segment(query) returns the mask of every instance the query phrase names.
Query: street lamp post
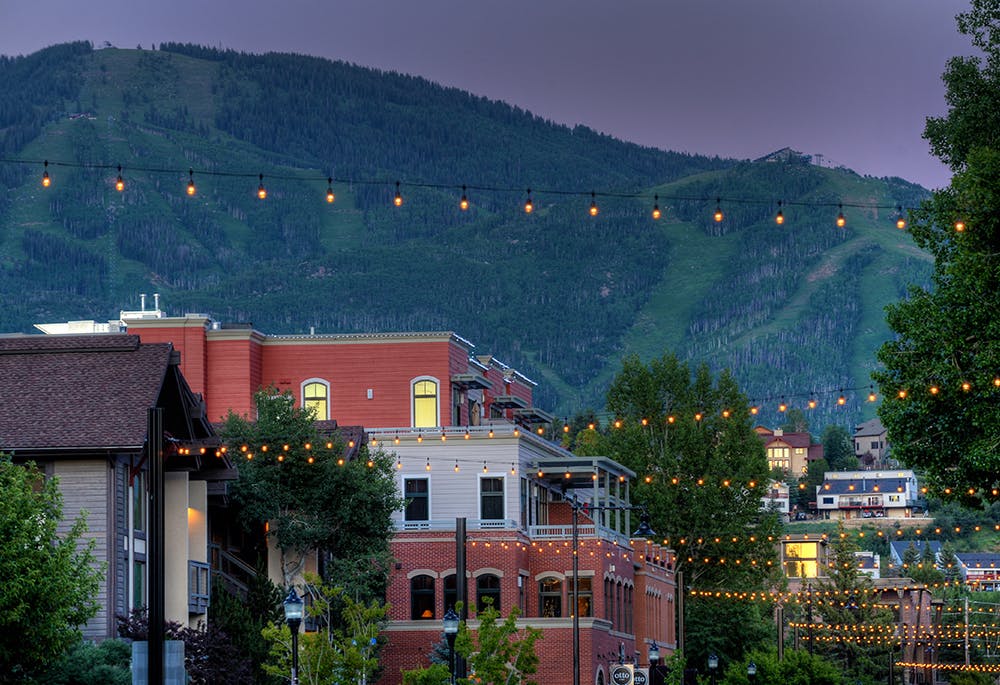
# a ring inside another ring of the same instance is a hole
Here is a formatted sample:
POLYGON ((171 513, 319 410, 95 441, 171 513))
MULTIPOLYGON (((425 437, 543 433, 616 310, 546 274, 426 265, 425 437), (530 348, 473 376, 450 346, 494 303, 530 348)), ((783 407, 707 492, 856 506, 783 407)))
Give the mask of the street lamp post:
POLYGON ((663 685, 663 679, 659 669, 659 664, 660 656, 659 647, 654 640, 648 648, 648 657, 650 669, 650 677, 651 685, 663 685))
POLYGON ((747 666, 747 674, 750 685, 755 685, 755 683, 757 672, 757 667, 754 661, 750 661, 747 666))
POLYGON ((298 685, 298 634, 303 614, 303 610, 304 602, 292 586, 289 592, 283 603, 286 622, 290 628, 292 643, 292 656, 291 685, 298 685))
POLYGON ((450 681, 451 685, 455 685, 456 680, 455 669, 455 641, 459 626, 459 615, 450 607, 443 618, 443 625, 444 631, 449 647, 449 661, 450 681))
POLYGON ((719 664, 719 660, 718 656, 714 652, 708 656, 707 664, 710 674, 711 684, 714 685, 716 684, 716 679, 717 671, 719 664))
MULTIPOLYGON (((573 604, 572 611, 572 685, 580 685, 580 639, 579 616, 579 573, 578 550, 579 536, 578 532, 579 514, 582 505, 575 498, 571 501, 572 547, 572 578, 573 582, 572 595, 573 604)), ((645 507, 634 505, 606 505, 589 507, 589 511, 631 511, 636 510, 642 512, 639 527, 632 534, 632 538, 645 537, 654 537, 655 533, 649 525, 649 517, 645 507)))

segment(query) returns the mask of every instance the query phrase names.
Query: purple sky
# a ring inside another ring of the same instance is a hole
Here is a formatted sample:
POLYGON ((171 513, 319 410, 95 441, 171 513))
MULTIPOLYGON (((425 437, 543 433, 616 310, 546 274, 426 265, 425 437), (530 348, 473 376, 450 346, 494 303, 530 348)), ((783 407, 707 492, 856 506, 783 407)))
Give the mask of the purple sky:
POLYGON ((921 134, 926 116, 945 113, 941 75, 948 56, 971 53, 969 42, 955 30, 954 15, 968 7, 968 0, 413 0, 172 0, 168 2, 49 0, 34 3, 0 1, 0 54, 26 54, 53 43, 82 39, 129 48, 165 41, 191 42, 252 52, 280 51, 310 54, 416 75, 519 106, 563 124, 583 124, 623 139, 667 149, 750 159, 787 146, 875 176, 899 176, 932 188, 948 184, 949 171, 930 155, 921 134))

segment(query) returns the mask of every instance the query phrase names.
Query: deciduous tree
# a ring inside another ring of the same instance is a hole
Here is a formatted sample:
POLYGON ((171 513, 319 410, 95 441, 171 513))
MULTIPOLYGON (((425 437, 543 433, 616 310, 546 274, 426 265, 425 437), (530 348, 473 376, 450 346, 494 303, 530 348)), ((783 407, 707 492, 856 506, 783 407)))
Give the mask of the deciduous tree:
POLYGON ((83 536, 87 529, 84 517, 79 517, 64 535, 56 531, 62 519, 62 498, 56 478, 48 478, 32 464, 16 466, 7 455, 0 454, 0 569, 0 672, 13 681, 30 680, 40 669, 58 659, 81 638, 80 627, 97 613, 96 597, 101 571, 94 558, 94 541, 84 542, 83 536))

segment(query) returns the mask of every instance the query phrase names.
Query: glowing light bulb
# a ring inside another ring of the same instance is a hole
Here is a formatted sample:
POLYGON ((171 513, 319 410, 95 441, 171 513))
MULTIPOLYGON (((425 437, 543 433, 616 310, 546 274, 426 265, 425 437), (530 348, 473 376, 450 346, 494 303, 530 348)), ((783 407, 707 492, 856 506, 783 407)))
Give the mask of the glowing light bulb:
POLYGON ((259 180, 260 180, 257 193, 258 198, 262 200, 266 199, 267 195, 266 189, 263 183, 263 174, 259 174, 259 180))
POLYGON ((531 190, 529 187, 527 190, 527 198, 524 205, 524 209, 525 213, 529 214, 533 212, 534 206, 532 200, 531 194, 531 190))
POLYGON ((335 200, 335 196, 334 192, 332 188, 332 176, 328 180, 328 187, 326 193, 326 199, 327 203, 332 204, 335 200))
POLYGON ((51 179, 47 170, 48 166, 48 162, 46 159, 44 162, 44 169, 42 178, 41 182, 44 188, 50 187, 51 183, 51 179))
POLYGON ((900 205, 897 205, 897 212, 896 227, 901 230, 904 230, 906 227, 906 219, 904 214, 900 205))
POLYGON ((782 201, 778 200, 778 209, 777 213, 775 217, 775 221, 777 225, 782 225, 785 219, 783 214, 782 205, 782 201))
POLYGON ((965 392, 969 392, 971 389, 971 383, 967 381, 966 381, 961 384, 961 389, 965 392))
POLYGON ((868 396, 868 401, 871 402, 875 402, 877 398, 877 396, 873 389, 871 390, 868 396))
POLYGON ((122 175, 122 170, 120 164, 118 167, 118 173, 116 182, 115 187, 118 192, 123 192, 125 185, 122 175))
POLYGON ((400 182, 396 180, 396 192, 393 201, 394 206, 399 207, 403 205, 403 199, 400 190, 400 182))
POLYGON ((954 225, 955 231, 960 233, 965 231, 967 225, 961 220, 956 220, 954 225))
POLYGON ((813 409, 817 406, 817 402, 814 398, 810 398, 807 403, 807 405, 809 409, 813 409))
POLYGON ((724 215, 721 209, 721 199, 717 197, 717 203, 713 217, 715 222, 719 223, 724 220, 724 215))
POLYGON ((902 389, 898 391, 898 395, 899 399, 904 399, 908 396, 908 391, 904 389, 902 389))
POLYGON ((778 406, 778 411, 780 412, 784 412, 787 410, 787 406, 784 402, 780 402, 778 406))
POLYGON ((837 400, 837 404, 841 406, 846 405, 846 398, 844 395, 840 395, 837 400))
POLYGON ((658 205, 658 195, 654 195, 654 203, 652 211, 652 218, 655 220, 659 220, 661 217, 661 211, 658 205))
POLYGON ((468 210, 469 206, 469 202, 467 198, 466 191, 466 186, 463 185, 462 189, 463 191, 459 204, 460 210, 464 211, 468 210))
POLYGON ((929 389, 930 394, 935 395, 939 394, 939 387, 935 385, 931 385, 929 389))
POLYGON ((196 193, 196 188, 195 184, 193 180, 193 169, 189 169, 189 180, 186 191, 188 196, 194 196, 196 193))
POLYGON ((596 202, 596 197, 594 192, 592 192, 592 201, 589 210, 590 216, 597 216, 599 212, 598 206, 596 202))
POLYGON ((842 205, 839 205, 839 213, 836 219, 836 223, 837 227, 845 227, 846 223, 846 219, 843 213, 842 209, 842 205))

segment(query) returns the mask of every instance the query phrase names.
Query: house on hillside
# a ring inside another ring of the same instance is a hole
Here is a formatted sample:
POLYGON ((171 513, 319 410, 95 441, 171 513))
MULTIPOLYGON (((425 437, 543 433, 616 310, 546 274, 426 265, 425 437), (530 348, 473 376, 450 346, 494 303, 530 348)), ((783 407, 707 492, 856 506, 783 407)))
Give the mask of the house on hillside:
POLYGON ((150 408, 161 407, 165 501, 165 618, 188 626, 206 618, 210 593, 209 536, 213 505, 221 504, 226 481, 236 476, 227 457, 216 449, 218 444, 199 396, 191 391, 180 371, 178 352, 168 343, 143 343, 133 334, 49 336, 0 336, 0 448, 17 462, 34 461, 49 477, 57 477, 64 502, 63 531, 85 510, 89 530, 84 539, 95 541, 97 562, 106 566, 106 574, 99 587, 99 612, 83 629, 84 638, 96 640, 117 636, 116 617, 147 604, 149 580, 147 549, 150 525, 147 493, 150 466, 146 458, 150 408))
POLYGON ((909 518, 925 510, 926 505, 918 490, 916 476, 912 470, 895 470, 891 471, 865 471, 825 472, 823 483, 817 487, 817 509, 820 516, 827 519, 877 518, 909 518))
POLYGON ((762 426, 756 426, 755 431, 764 444, 769 468, 772 470, 779 469, 788 476, 797 479, 807 473, 809 464, 823 456, 823 445, 814 443, 810 434, 806 432, 786 432, 781 429, 772 430, 762 426))
MULTIPOLYGON (((922 559, 925 553, 924 550, 925 546, 930 548, 930 552, 934 555, 935 563, 940 563, 940 557, 942 546, 941 541, 907 540, 894 540, 889 543, 890 547, 890 566, 897 569, 902 569, 908 550, 912 547, 917 555, 917 559, 922 559)), ((906 575, 905 571, 901 571, 901 575, 906 575)))
MULTIPOLYGON (((394 518, 395 532, 390 549, 396 560, 389 581, 390 618, 382 660, 382 684, 398 685, 403 670, 427 665, 427 655, 441 638, 443 614, 462 600, 474 629, 478 612, 489 598, 506 615, 513 606, 522 610, 521 623, 544 629, 546 653, 565 655, 559 659, 542 659, 537 676, 540 683, 568 682, 568 655, 573 654, 574 623, 578 623, 581 682, 610 684, 610 666, 618 661, 620 649, 644 662, 653 640, 667 652, 677 647, 674 553, 651 541, 631 539, 641 519, 632 506, 631 490, 636 474, 610 458, 577 456, 562 448, 550 414, 533 405, 533 381, 453 332, 350 334, 267 335, 243 325, 226 325, 201 315, 123 318, 128 331, 146 343, 173 344, 181 353, 181 369, 194 391, 203 395, 208 417, 217 421, 231 411, 252 416, 254 391, 269 386, 291 393, 297 405, 314 408, 317 417, 363 427, 370 446, 384 448, 396 462, 397 485, 407 504, 394 518), (573 540, 578 540, 574 574, 573 540)), ((222 543, 219 554, 252 567, 248 548, 222 543)))
POLYGON ((867 470, 887 468, 888 451, 887 432, 879 419, 875 418, 858 425, 853 435, 854 452, 859 461, 860 468, 867 470))
POLYGON ((961 578, 975 590, 982 591, 1000 591, 1000 553, 990 552, 961 552, 956 554, 959 564, 959 571, 961 578))

